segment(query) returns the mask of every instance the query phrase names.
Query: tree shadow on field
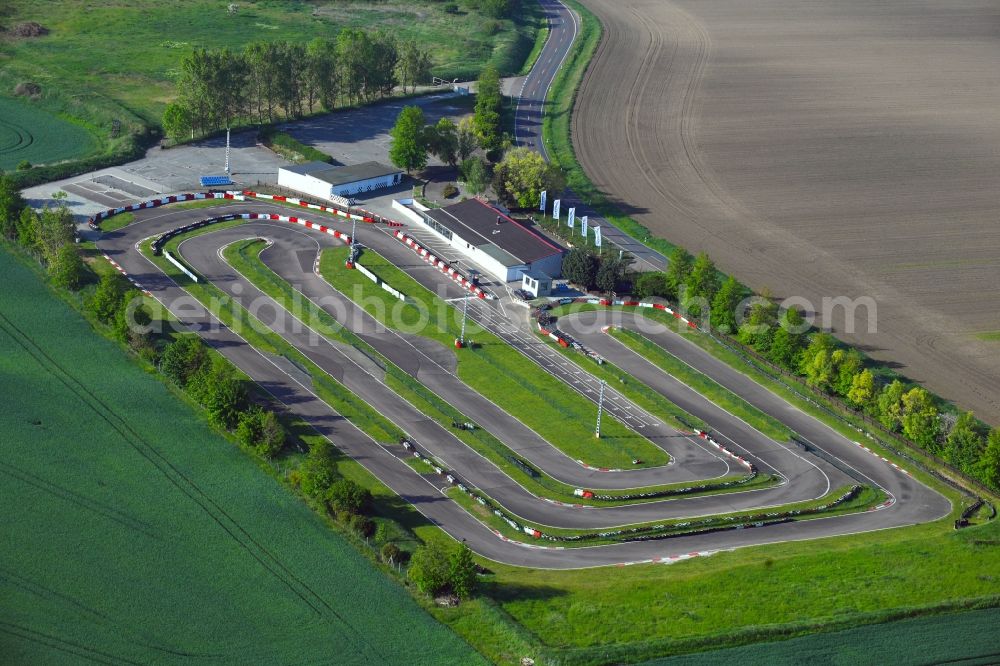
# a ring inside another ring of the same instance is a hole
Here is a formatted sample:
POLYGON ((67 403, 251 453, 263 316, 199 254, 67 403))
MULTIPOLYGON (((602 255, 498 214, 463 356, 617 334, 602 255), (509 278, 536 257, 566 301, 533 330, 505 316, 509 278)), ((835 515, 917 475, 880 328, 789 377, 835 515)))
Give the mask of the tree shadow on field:
POLYGON ((548 601, 567 596, 565 590, 545 585, 531 585, 506 582, 501 585, 488 583, 486 587, 490 596, 498 603, 532 601, 548 601))

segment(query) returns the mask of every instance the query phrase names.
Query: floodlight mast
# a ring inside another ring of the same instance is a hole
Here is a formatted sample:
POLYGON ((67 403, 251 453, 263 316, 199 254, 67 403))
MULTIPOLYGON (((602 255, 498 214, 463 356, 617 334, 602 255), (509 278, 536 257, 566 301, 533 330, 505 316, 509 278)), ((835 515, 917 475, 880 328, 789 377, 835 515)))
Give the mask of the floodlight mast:
POLYGON ((230 156, 231 147, 230 146, 230 128, 227 127, 226 134, 226 141, 225 164, 225 173, 227 177, 231 177, 230 156))
POLYGON ((601 422, 603 410, 603 405, 606 382, 605 380, 601 380, 600 384, 598 406, 595 433, 595 437, 599 439, 601 435, 601 422))
POLYGON ((465 344, 465 337, 467 316, 469 297, 467 294, 463 300, 462 322, 461 323, 460 337, 455 342, 455 347, 458 349, 462 349, 465 344))

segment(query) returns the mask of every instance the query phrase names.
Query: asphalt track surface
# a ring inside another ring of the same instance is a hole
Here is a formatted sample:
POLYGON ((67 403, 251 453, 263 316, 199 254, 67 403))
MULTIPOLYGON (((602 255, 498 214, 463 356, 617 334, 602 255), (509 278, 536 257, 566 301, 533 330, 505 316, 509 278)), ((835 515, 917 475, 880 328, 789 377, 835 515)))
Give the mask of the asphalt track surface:
MULTIPOLYGON (((771 410, 797 431, 859 474, 884 488, 896 501, 882 510, 757 528, 655 541, 569 549, 528 547, 501 539, 442 493, 441 489, 400 460, 398 454, 377 444, 311 393, 309 378, 287 361, 258 352, 233 331, 224 326, 138 252, 135 246, 141 239, 207 216, 204 210, 172 210, 168 207, 137 213, 138 222, 103 236, 97 244, 171 311, 262 386, 452 536, 464 540, 481 556, 506 563, 535 567, 570 568, 624 563, 772 542, 814 538, 924 522, 946 515, 951 507, 945 498, 788 406, 757 385, 739 384, 739 374, 690 349, 684 359, 766 411, 771 410)), ((557 505, 537 499, 388 389, 380 380, 378 366, 352 348, 312 337, 309 332, 287 324, 279 329, 284 338, 411 435, 421 448, 439 457, 459 475, 529 522, 560 527, 598 527, 663 518, 701 515, 812 498, 847 480, 839 470, 790 446, 775 444, 654 368, 631 367, 641 361, 632 352, 587 330, 583 316, 577 318, 581 334, 613 362, 643 375, 652 387, 697 412, 723 435, 735 438, 760 467, 775 466, 790 482, 768 489, 609 508, 583 509, 557 505)), ((272 269, 362 334, 423 380, 437 376, 436 390, 464 392, 457 406, 465 412, 474 392, 445 378, 454 367, 447 350, 377 330, 312 272, 318 249, 337 242, 331 237, 281 222, 253 222, 187 239, 180 248, 185 260, 220 288, 258 306, 262 320, 271 303, 221 258, 219 248, 242 238, 262 236, 275 243, 261 255, 272 269)), ((387 234, 367 227, 361 240, 442 294, 459 289, 387 234)), ((570 475, 583 472, 599 479, 629 478, 633 486, 636 472, 599 475, 569 463, 535 434, 530 452, 548 452, 531 460, 545 470, 570 475)), ((517 442, 526 430, 516 420, 494 412, 488 429, 504 441, 517 442)), ((239 203, 220 211, 284 212, 288 210, 254 203, 239 203)), ((718 459, 689 441, 685 447, 707 462, 718 459)), ((530 347, 549 349, 535 338, 530 347)), ((659 469, 661 476, 681 465, 659 469)))

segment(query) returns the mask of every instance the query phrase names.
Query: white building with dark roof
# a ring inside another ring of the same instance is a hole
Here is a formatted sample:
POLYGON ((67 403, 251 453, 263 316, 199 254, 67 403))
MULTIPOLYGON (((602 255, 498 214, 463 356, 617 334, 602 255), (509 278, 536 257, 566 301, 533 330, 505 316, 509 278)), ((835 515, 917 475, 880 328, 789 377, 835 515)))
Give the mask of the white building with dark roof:
POLYGON ((303 164, 280 167, 278 171, 278 185, 318 198, 331 200, 335 197, 345 197, 393 186, 401 182, 403 173, 400 169, 372 161, 354 165, 336 166, 323 162, 311 162, 303 164))
POLYGON ((488 271, 495 278, 504 282, 520 280, 523 273, 530 272, 555 277, 560 277, 564 249, 558 245, 478 199, 469 199, 446 207, 426 210, 419 213, 424 224, 447 241, 454 248, 488 271))

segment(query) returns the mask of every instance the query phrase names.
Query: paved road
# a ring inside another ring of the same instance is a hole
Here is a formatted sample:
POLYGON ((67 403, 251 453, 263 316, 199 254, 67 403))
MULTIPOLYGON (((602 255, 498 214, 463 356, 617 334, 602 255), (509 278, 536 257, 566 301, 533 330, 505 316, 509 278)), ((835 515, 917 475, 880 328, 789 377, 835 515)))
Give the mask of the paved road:
MULTIPOLYGON (((480 555, 501 561, 528 566, 570 568, 667 557, 696 550, 712 550, 781 540, 808 538, 921 522, 947 513, 948 502, 870 456, 860 458, 856 464, 901 501, 882 511, 756 529, 652 542, 566 550, 533 549, 500 540, 399 459, 395 453, 378 445, 316 398, 305 381, 281 359, 266 356, 251 348, 234 332, 219 324, 134 249, 134 244, 143 237, 203 216, 204 211, 171 211, 162 209, 139 214, 142 222, 102 237, 99 245, 146 285, 156 296, 236 364, 345 451, 358 460, 424 514, 455 537, 465 539, 480 555)), ((434 445, 448 463, 483 478, 483 489, 520 512, 533 514, 541 510, 539 523, 588 526, 643 519, 644 512, 674 512, 681 506, 697 513, 701 505, 714 512, 741 500, 726 496, 594 510, 573 510, 541 503, 492 470, 448 433, 414 411, 377 381, 377 372, 359 373, 355 365, 365 365, 351 350, 328 344, 301 348, 369 400, 383 401, 392 408, 382 410, 417 433, 422 446, 434 445)), ((308 284, 315 250, 330 238, 274 223, 258 227, 278 242, 267 260, 297 284, 308 284)), ((221 243, 254 233, 249 225, 186 241, 183 247, 186 258, 230 291, 242 280, 215 252, 221 243)), ((414 272, 423 281, 444 279, 428 269, 414 272)), ((782 494, 801 484, 792 483, 776 491, 782 494)), ((242 283, 242 299, 254 290, 242 283)), ((246 209, 265 210, 260 204, 245 204, 246 209)), ((368 243, 383 245, 382 239, 370 238, 368 243)), ((400 349, 413 349, 400 341, 400 349)))
MULTIPOLYGON (((539 0, 548 20, 550 33, 547 41, 533 68, 525 79, 518 98, 515 116, 515 143, 538 152, 548 160, 548 152, 542 137, 542 120, 550 86, 579 32, 579 17, 559 0, 539 0)), ((624 250, 636 258, 635 268, 642 270, 663 270, 666 266, 666 258, 620 230, 598 214, 569 189, 562 196, 562 209, 577 208, 577 218, 587 214, 591 226, 600 226, 605 243, 624 250)))

